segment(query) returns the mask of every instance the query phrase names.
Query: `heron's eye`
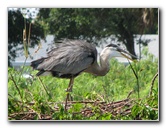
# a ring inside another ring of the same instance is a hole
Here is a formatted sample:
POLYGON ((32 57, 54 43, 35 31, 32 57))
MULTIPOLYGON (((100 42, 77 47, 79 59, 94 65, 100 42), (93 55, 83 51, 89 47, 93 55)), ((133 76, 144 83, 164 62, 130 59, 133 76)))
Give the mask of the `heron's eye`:
POLYGON ((117 51, 117 48, 115 47, 111 47, 109 48, 113 51, 117 51))

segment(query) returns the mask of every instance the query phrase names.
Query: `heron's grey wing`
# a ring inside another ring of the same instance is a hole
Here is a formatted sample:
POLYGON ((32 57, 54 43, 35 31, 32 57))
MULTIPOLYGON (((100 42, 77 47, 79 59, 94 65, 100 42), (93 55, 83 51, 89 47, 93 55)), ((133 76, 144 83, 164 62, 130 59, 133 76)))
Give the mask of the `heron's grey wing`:
POLYGON ((48 53, 48 57, 46 58, 45 59, 42 63, 38 65, 37 69, 39 70, 50 71, 50 72, 53 71, 58 72, 62 74, 77 74, 82 71, 89 67, 94 61, 96 61, 97 56, 97 52, 95 47, 88 43, 78 42, 80 43, 73 42, 75 43, 71 42, 70 43, 66 43, 66 45, 63 44, 63 46, 53 49, 52 51, 48 53))
POLYGON ((50 56, 55 55, 57 54, 57 50, 61 52, 62 51, 63 53, 64 48, 66 50, 67 49, 71 49, 75 47, 77 47, 79 50, 81 47, 87 50, 90 49, 88 50, 95 51, 96 50, 95 46, 92 44, 86 42, 82 40, 74 40, 64 39, 66 40, 61 40, 57 43, 56 44, 56 48, 55 48, 47 53, 49 57, 50 56))

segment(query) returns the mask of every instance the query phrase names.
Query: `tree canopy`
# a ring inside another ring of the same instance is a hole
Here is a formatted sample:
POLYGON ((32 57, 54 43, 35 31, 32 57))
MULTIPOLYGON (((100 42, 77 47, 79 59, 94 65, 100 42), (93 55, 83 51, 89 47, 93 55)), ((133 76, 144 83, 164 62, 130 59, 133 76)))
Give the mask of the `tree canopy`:
MULTIPOLYGON (((23 32, 24 28, 26 28, 28 29, 30 25, 30 19, 24 19, 24 18, 20 10, 21 9, 19 9, 14 11, 12 10, 8 10, 8 64, 10 67, 12 61, 16 58, 15 57, 19 56, 20 55, 16 55, 16 51, 20 49, 23 49, 23 32), (22 47, 16 48, 18 45, 22 47)), ((41 26, 37 21, 31 26, 30 41, 30 46, 32 47, 40 41, 40 39, 45 38, 44 30, 43 26, 41 26)), ((26 35, 28 38, 28 32, 27 30, 26 35)))
MULTIPOLYGON (((114 34, 118 39, 118 40, 123 42, 129 52, 135 55, 134 42, 134 38, 136 34, 158 34, 158 8, 41 8, 38 15, 37 22, 33 25, 32 29, 31 38, 32 44, 34 44, 39 40, 45 36, 43 35, 51 34, 55 36, 55 41, 62 38, 77 39, 84 39, 93 43, 96 43, 103 38, 107 38, 114 34)), ((19 11, 15 12, 11 11, 8 11, 9 20, 8 25, 9 23, 9 59, 15 58, 15 53, 11 47, 16 46, 22 43, 22 32, 24 25, 23 17, 21 15, 19 11)))
POLYGON ((47 31, 51 34, 55 35, 55 39, 65 38, 78 39, 83 39, 88 40, 92 42, 96 42, 96 41, 101 39, 102 38, 108 37, 113 34, 118 38, 118 40, 123 42, 126 46, 129 51, 130 52, 135 55, 134 42, 134 36, 137 34, 157 34, 158 32, 158 9, 156 8, 101 8, 61 8, 51 9, 45 8, 47 9, 41 9, 40 12, 39 16, 46 24, 47 22, 47 31))

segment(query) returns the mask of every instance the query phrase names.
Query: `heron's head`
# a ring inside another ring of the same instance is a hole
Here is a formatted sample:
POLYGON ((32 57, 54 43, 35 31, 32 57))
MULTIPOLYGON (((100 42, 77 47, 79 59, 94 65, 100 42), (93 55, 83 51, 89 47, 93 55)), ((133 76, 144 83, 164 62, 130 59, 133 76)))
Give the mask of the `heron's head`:
POLYGON ((104 50, 104 51, 107 55, 108 53, 110 58, 113 57, 121 57, 126 58, 132 60, 134 60, 131 58, 137 59, 137 57, 126 51, 121 48, 117 45, 113 44, 109 44, 109 46, 108 44, 104 50))

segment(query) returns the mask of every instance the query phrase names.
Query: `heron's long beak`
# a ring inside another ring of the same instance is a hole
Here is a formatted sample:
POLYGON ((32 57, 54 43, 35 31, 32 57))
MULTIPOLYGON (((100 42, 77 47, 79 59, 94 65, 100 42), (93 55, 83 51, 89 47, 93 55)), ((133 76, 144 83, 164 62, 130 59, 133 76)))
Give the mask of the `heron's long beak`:
POLYGON ((135 59, 137 59, 137 57, 131 54, 132 54, 122 49, 119 48, 117 50, 121 53, 121 55, 130 60, 133 61, 133 59, 131 57, 134 57, 135 59), (126 55, 129 55, 129 56, 126 55), (129 56, 131 56, 129 57, 129 56))

